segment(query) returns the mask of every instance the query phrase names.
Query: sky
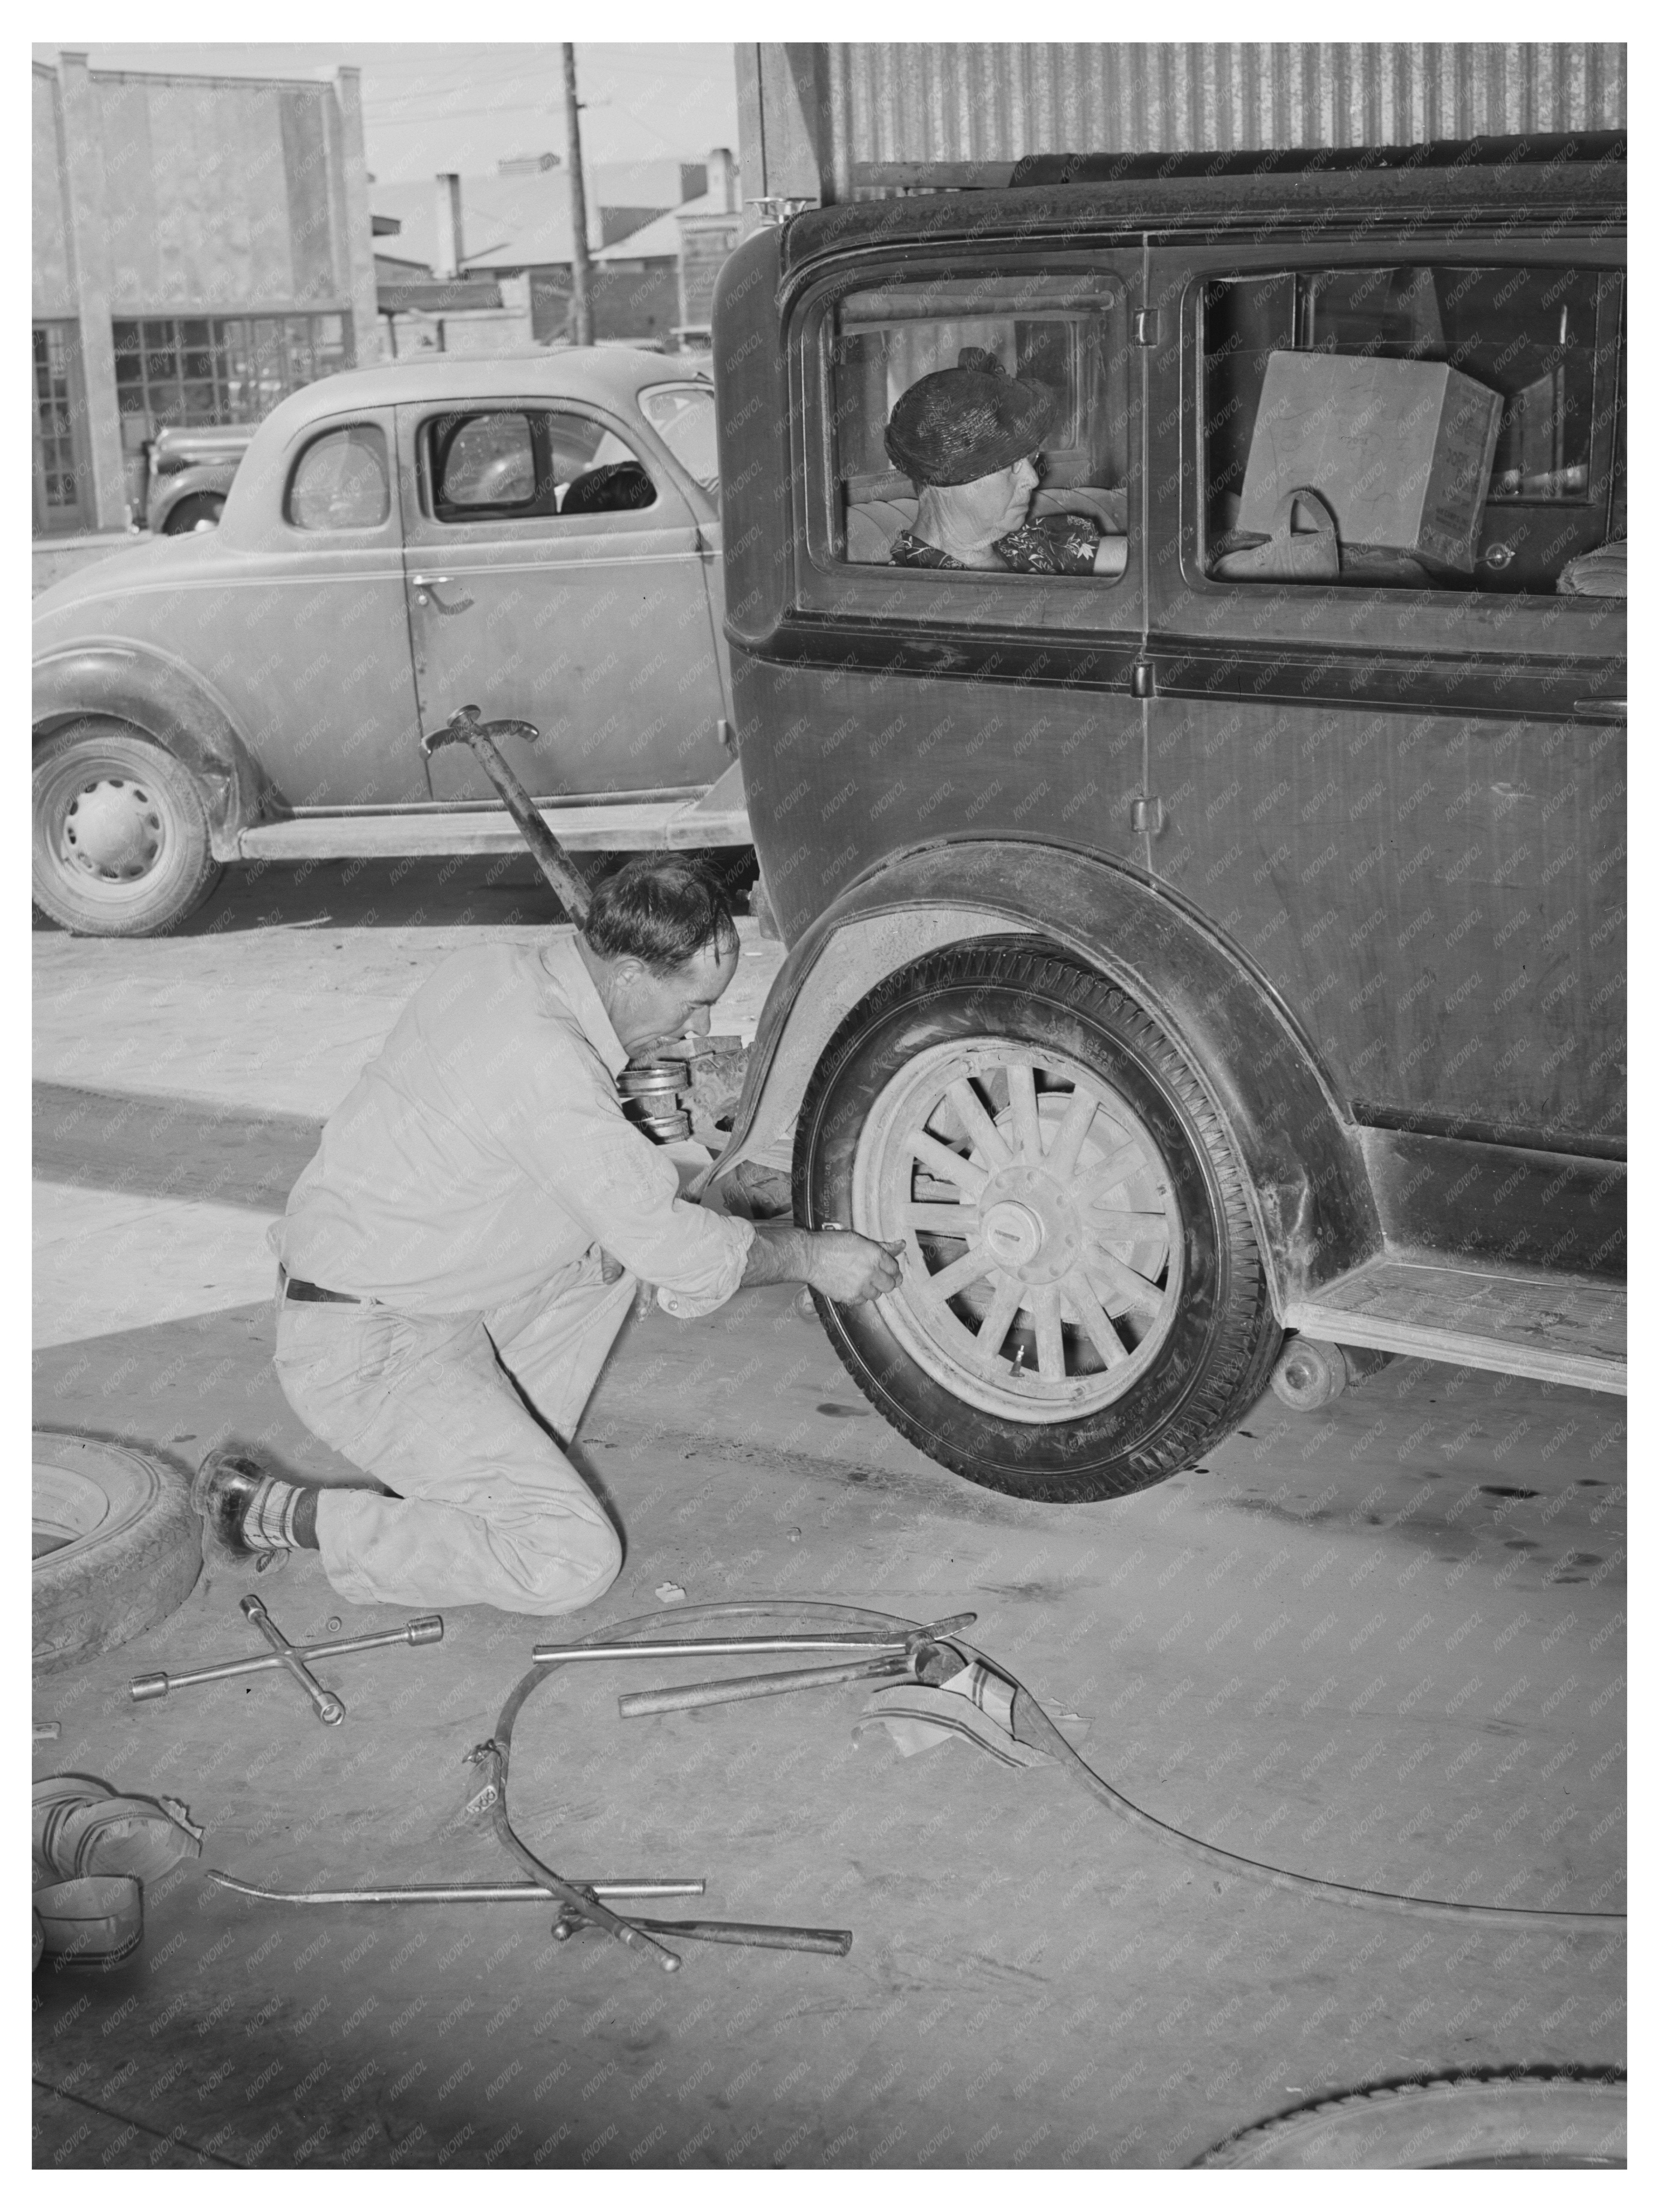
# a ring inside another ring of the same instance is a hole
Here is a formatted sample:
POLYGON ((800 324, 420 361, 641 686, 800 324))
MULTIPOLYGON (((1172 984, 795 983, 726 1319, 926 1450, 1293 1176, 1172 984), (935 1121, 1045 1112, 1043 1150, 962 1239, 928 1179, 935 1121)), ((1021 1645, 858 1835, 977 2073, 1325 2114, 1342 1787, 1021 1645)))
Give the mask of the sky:
MULTIPOLYGON (((88 40, 94 69, 157 70, 202 75, 327 76, 343 64, 361 68, 368 170, 378 182, 428 179, 441 171, 487 173, 502 156, 551 151, 565 155, 566 131, 561 50, 557 44, 107 44, 88 40)), ((585 164, 678 156, 701 160, 714 144, 738 149, 734 58, 730 42, 577 44, 576 59, 585 164)), ((56 46, 35 46, 36 58, 52 60, 56 46)))

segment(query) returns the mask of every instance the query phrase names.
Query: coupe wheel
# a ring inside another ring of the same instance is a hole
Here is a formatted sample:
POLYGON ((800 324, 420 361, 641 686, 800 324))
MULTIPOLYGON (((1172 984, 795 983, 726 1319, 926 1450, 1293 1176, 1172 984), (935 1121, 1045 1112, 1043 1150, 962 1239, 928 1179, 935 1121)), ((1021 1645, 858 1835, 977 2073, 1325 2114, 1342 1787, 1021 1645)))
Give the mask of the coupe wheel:
POLYGON ((1243 1174, 1228 1136, 1186 1055, 1151 1018, 1110 984, 1027 941, 982 940, 933 954, 887 981, 852 1011, 824 1052, 802 1106, 795 1156, 797 1217, 812 1224, 833 1219, 903 1248, 902 1287, 870 1306, 817 1306, 843 1362, 878 1411, 929 1455, 979 1484, 1036 1499, 1062 1503, 1122 1495, 1162 1479, 1203 1455, 1261 1395, 1279 1340, 1245 1201, 1243 1174))
POLYGON ((48 739, 34 754, 33 894, 37 908, 65 928, 81 934, 137 936, 164 932, 187 916, 212 890, 222 871, 212 855, 209 823, 201 796, 187 771, 173 757, 120 721, 88 717, 48 739))

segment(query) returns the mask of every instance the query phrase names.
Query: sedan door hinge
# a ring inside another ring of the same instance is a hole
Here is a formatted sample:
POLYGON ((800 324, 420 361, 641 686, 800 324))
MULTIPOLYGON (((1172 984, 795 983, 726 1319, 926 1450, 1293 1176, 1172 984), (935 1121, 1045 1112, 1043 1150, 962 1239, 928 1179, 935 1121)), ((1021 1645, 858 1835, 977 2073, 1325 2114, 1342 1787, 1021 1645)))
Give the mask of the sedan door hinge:
POLYGON ((1130 696, 1138 699, 1150 699, 1157 695, 1155 663, 1143 655, 1133 663, 1130 669, 1130 696))
POLYGON ((1135 345, 1150 348, 1159 342, 1159 311, 1155 308, 1144 308, 1134 312, 1133 321, 1133 338, 1135 345))
POLYGON ((1164 810, 1161 799, 1154 796, 1139 796, 1130 801, 1130 827, 1133 833, 1156 836, 1164 828, 1164 810))

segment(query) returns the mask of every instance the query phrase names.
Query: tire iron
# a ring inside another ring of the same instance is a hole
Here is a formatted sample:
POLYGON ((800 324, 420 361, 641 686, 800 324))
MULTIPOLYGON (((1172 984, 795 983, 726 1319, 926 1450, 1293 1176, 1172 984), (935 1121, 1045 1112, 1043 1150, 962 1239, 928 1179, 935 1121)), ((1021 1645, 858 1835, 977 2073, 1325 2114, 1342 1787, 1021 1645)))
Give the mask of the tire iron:
MULTIPOLYGON (((215 1869, 204 1869, 204 1877, 233 1893, 262 1901, 306 1907, 377 1905, 560 1903, 562 1911, 569 1909, 544 1884, 524 1882, 508 1884, 440 1883, 301 1892, 273 1890, 253 1885, 215 1869)), ((704 1877, 583 1877, 571 1884, 599 1898, 632 1900, 702 1896, 707 1887, 704 1877)))
POLYGON ((965 1612, 897 1635, 852 1632, 820 1635, 645 1640, 532 1646, 532 1661, 543 1665, 637 1658, 703 1658, 722 1656, 837 1654, 849 1661, 860 1657, 902 1656, 921 1643, 942 1638, 975 1625, 977 1614, 965 1612))
MULTIPOLYGON (((153 1672, 131 1679, 129 1696, 135 1704, 165 1698, 171 1692, 242 1675, 285 1668, 286 1661, 277 1650, 216 1663, 180 1673, 153 1672)), ((413 1617, 400 1627, 302 1646, 288 1647, 302 1665, 374 1649, 396 1645, 421 1645, 442 1641, 443 1622, 441 1615, 413 1617)))
POLYGON ((337 1724, 343 1719, 346 1709, 341 1700, 319 1683, 299 1655, 271 1619, 262 1601, 252 1592, 240 1599, 240 1608, 270 1644, 280 1663, 296 1679, 312 1702, 319 1720, 327 1724, 337 1724))
POLYGON ((860 1680, 907 1677, 912 1673, 912 1654, 901 1651, 860 1662, 793 1670, 625 1693, 618 1698, 618 1717, 630 1718, 671 1711, 696 1710, 805 1690, 831 1686, 860 1680))

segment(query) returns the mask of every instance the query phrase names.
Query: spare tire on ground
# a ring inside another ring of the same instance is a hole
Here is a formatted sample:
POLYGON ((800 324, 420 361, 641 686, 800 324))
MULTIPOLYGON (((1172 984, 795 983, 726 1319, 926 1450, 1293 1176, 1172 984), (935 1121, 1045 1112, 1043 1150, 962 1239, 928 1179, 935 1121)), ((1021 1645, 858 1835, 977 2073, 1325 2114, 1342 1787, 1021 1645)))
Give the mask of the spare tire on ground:
POLYGON ((202 1567, 200 1525, 190 1504, 184 1476, 137 1449, 74 1435, 36 1431, 33 1438, 33 1642, 34 1670, 47 1673, 91 1659, 144 1632, 171 1614, 192 1589, 202 1567))

